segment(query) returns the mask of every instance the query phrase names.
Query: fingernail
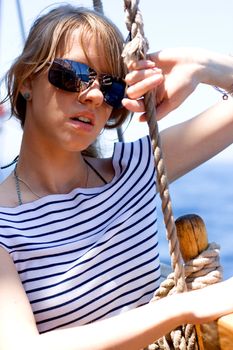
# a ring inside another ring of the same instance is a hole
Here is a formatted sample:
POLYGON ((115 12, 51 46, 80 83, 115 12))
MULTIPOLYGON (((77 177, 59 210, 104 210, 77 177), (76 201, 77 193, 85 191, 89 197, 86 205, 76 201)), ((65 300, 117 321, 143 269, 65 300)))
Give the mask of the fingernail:
POLYGON ((161 71, 163 70, 157 67, 155 67, 153 68, 152 69, 152 70, 157 72, 159 73, 163 72, 161 71))

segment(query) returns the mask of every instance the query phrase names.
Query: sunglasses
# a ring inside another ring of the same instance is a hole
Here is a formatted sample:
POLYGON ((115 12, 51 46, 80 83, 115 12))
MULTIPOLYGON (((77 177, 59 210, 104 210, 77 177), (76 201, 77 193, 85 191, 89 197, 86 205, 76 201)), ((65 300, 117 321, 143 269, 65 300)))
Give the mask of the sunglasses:
POLYGON ((87 65, 82 63, 77 62, 72 60, 56 58, 51 64, 48 74, 48 79, 51 84, 57 88, 65 91, 72 92, 81 92, 89 88, 94 81, 98 78, 100 89, 104 97, 104 100, 106 103, 114 108, 121 108, 122 106, 121 102, 125 95, 125 90, 126 84, 123 79, 107 74, 99 74, 93 69, 87 65))

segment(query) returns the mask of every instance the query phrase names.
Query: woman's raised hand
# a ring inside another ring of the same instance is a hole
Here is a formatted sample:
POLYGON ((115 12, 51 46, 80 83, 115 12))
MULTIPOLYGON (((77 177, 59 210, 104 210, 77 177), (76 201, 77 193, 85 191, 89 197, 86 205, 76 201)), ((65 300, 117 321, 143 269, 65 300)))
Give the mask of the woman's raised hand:
POLYGON ((122 104, 129 110, 133 112, 145 113, 144 99, 141 97, 149 91, 154 89, 156 90, 160 84, 164 81, 162 70, 156 67, 155 63, 151 60, 141 60, 137 62, 135 61, 130 63, 128 67, 129 71, 125 78, 126 82, 128 86, 127 91, 127 98, 123 98, 122 104))
POLYGON ((126 77, 126 81, 129 86, 127 90, 127 97, 130 98, 123 101, 125 107, 135 112, 144 112, 144 107, 143 100, 139 98, 148 91, 152 89, 156 90, 156 94, 157 119, 160 119, 179 106, 195 89, 199 82, 199 73, 202 69, 202 66, 199 62, 199 56, 203 54, 201 49, 191 49, 184 48, 180 49, 167 49, 148 55, 149 60, 144 60, 137 62, 132 62, 129 66, 129 72, 126 77))
POLYGON ((144 105, 141 96, 151 89, 156 89, 155 97, 156 96, 155 102, 157 109, 157 119, 161 119, 169 113, 181 105, 186 99, 195 89, 199 83, 203 83, 211 85, 216 85, 228 91, 233 91, 233 59, 231 56, 210 51, 198 48, 172 48, 162 50, 148 55, 148 60, 144 60, 137 62, 133 62, 128 66, 129 72, 126 76, 126 82, 129 86, 127 90, 127 98, 123 100, 124 106, 130 110, 136 112, 144 112, 144 105))

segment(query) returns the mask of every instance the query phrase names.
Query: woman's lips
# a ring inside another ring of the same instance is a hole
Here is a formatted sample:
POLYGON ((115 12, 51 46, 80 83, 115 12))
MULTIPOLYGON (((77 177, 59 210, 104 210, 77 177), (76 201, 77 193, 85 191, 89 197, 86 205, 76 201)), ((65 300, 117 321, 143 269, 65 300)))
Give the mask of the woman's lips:
POLYGON ((81 113, 78 113, 68 117, 69 121, 69 125, 70 124, 74 127, 80 130, 87 131, 91 131, 93 128, 95 119, 93 114, 85 112, 81 113))

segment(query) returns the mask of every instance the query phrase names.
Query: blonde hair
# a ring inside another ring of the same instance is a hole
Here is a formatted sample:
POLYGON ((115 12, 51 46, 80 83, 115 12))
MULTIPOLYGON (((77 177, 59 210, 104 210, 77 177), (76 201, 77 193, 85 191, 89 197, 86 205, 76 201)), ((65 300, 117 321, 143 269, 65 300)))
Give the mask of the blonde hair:
MULTIPOLYGON (((47 63, 55 58, 69 38, 74 30, 79 28, 81 33, 81 42, 82 48, 89 62, 92 61, 88 58, 87 49, 88 45, 86 41, 87 35, 95 39, 97 53, 103 55, 109 73, 121 77, 125 77, 125 67, 121 55, 123 47, 123 38, 120 32, 114 24, 104 16, 94 11, 81 7, 76 7, 69 5, 65 5, 51 10, 50 12, 37 18, 30 31, 22 53, 16 60, 6 75, 7 95, 4 101, 9 100, 11 105, 11 114, 16 116, 24 127, 26 110, 26 102, 20 92, 20 88, 27 78, 37 73, 47 69, 47 63), (105 51, 100 53, 100 47, 105 51)), ((117 110, 113 110, 106 127, 109 128, 114 128, 122 124, 126 118, 128 113, 124 107, 117 110)))

